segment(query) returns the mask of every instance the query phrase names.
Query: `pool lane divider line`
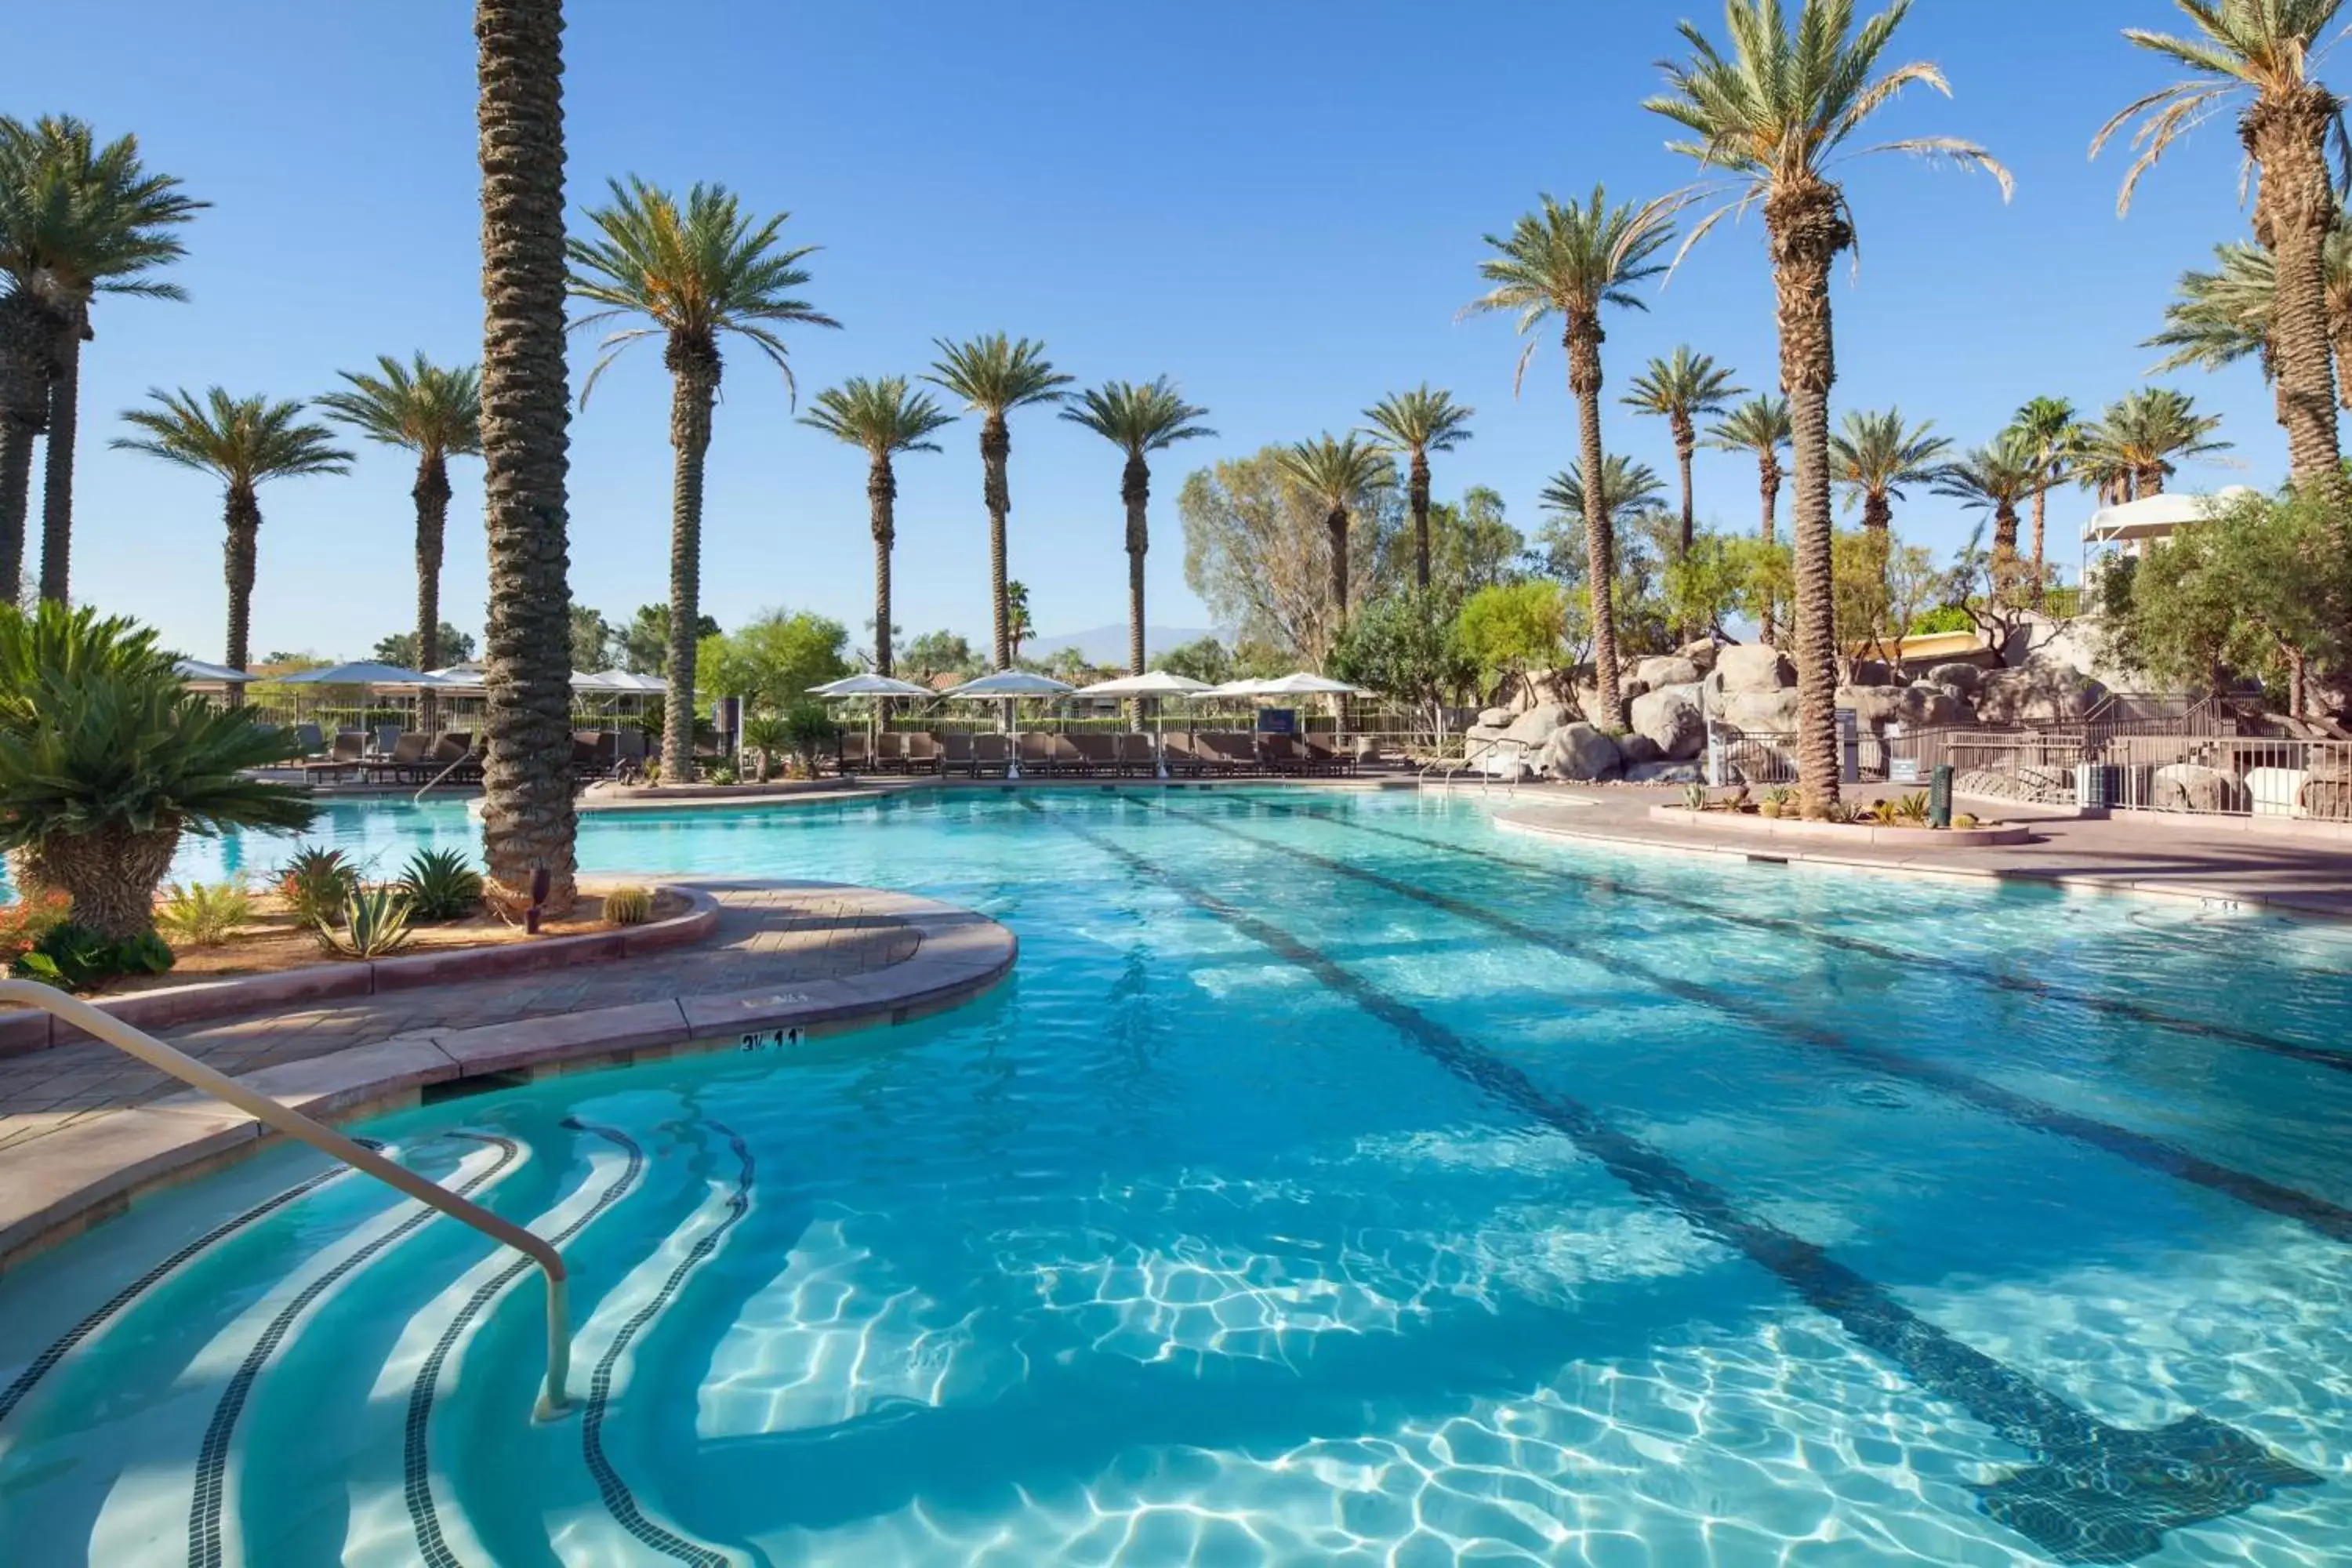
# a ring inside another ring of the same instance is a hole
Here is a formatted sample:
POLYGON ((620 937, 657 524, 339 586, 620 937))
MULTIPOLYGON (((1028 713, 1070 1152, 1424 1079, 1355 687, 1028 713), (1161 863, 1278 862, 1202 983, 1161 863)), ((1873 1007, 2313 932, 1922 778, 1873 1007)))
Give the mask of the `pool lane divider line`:
MULTIPOLYGON (((255 1384, 299 1319, 332 1286, 436 1217, 438 1211, 413 1204, 414 1212, 395 1226, 360 1247, 308 1284, 277 1313, 254 1342, 220 1396, 204 1438, 194 1473, 195 1487, 190 1512, 187 1559, 189 1568, 221 1568, 225 1559, 222 1525, 226 1500, 226 1464, 233 1433, 255 1384)), ((520 1147, 512 1138, 458 1131, 444 1135, 488 1144, 495 1152, 491 1164, 453 1189, 459 1196, 470 1196, 501 1176, 520 1156, 520 1147)))
MULTIPOLYGON (((412 1385, 404 1428, 403 1472, 404 1499, 416 1538, 419 1560, 433 1568, 463 1568, 446 1542, 432 1491, 428 1441, 430 1422, 441 1369, 468 1326, 509 1285, 537 1265, 526 1256, 506 1266, 478 1287, 453 1317, 426 1358, 412 1385)), ((560 1247, 609 1209, 638 1184, 646 1163, 642 1147, 621 1130, 564 1118, 562 1127, 595 1135, 618 1147, 625 1157, 623 1170, 586 1208, 546 1240, 560 1247)))
POLYGON ((1288 856, 1571 959, 1601 964, 1672 996, 1895 1077, 1918 1083, 2034 1131, 2055 1134, 2299 1223, 2336 1241, 2352 1244, 2352 1209, 2257 1175, 2224 1166, 2154 1137, 2040 1101, 1965 1072, 1862 1041, 1753 1004, 1711 986, 1667 974, 1619 955, 1598 955, 1569 939, 1475 904, 1303 848, 1267 840, 1210 818, 1161 806, 1163 814, 1272 853, 1288 856))
MULTIPOLYGON (((328 1184, 352 1174, 353 1168, 337 1164, 283 1190, 234 1215, 182 1246, 126 1285, 41 1352, 0 1394, 0 1422, 4 1422, 32 1388, 66 1356, 99 1332, 130 1305, 202 1253, 230 1236, 328 1184)), ((354 1140, 371 1150, 379 1151, 384 1146, 373 1139, 354 1140)))
POLYGON ((1391 1029, 1462 1081, 1556 1131, 1643 1200, 1673 1211, 1699 1232, 1730 1246, 1772 1274, 1928 1393, 1959 1406, 2036 1461, 1990 1484, 1969 1484, 1985 1513, 2064 1563, 2128 1563, 2161 1549, 2165 1531, 2221 1518, 2263 1501, 2281 1488, 2321 1485, 2325 1480, 2232 1427, 2194 1412, 2152 1430, 2116 1426, 2084 1413, 1908 1310, 1885 1289, 1833 1259, 1820 1247, 1739 1211, 1726 1193, 1570 1099, 1546 1092, 1515 1066, 1352 973, 1305 942, 1098 833, 1024 799, 1020 804, 1272 952, 1391 1029))
POLYGON ((661 1555, 701 1568, 729 1568, 732 1561, 725 1552, 685 1537, 647 1518, 604 1448, 603 1435, 615 1369, 635 1336, 669 1305, 689 1275, 716 1252, 728 1232, 744 1217, 751 1206, 755 1165, 753 1155, 741 1136, 725 1124, 706 1118, 704 1124, 726 1136, 740 1164, 737 1181, 719 1221, 698 1237, 655 1293, 620 1328, 593 1373, 582 1428, 583 1455, 606 1509, 627 1533, 661 1555))
POLYGON ((1965 960, 1929 959, 1866 938, 1822 930, 1797 920, 1733 912, 1701 900, 1630 885, 1601 875, 1578 871, 1364 823, 1324 810, 1267 800, 1253 800, 1248 805, 1284 816, 1306 817, 1356 832, 1462 856, 1517 871, 1533 872, 1597 890, 1689 911, 1726 923, 1795 938, 1815 945, 1860 953, 1906 968, 1933 968, 1940 975, 1958 975, 2008 991, 2123 1018, 2171 1032, 2239 1046, 2352 1075, 2352 1053, 2305 1045, 2255 1030, 2185 1016, 2123 998, 2105 996, 1965 960))

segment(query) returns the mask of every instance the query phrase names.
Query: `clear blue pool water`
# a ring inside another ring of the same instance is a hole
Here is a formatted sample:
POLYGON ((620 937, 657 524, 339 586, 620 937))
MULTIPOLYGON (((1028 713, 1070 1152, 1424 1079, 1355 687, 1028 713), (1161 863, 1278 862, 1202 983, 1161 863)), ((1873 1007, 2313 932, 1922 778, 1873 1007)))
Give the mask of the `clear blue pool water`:
MULTIPOLYGON (((49 1349, 166 1256, 322 1171, 289 1150, 164 1194, 0 1282, 0 1559, 13 1564, 1401 1564, 1532 1563, 1652 1568, 2108 1561, 2313 1568, 2352 1559, 2352 942, 2336 931, 2165 904, 1607 853, 1498 833, 1475 803, 1412 796, 1077 790, 583 824, 588 868, 781 874, 904 887, 986 910, 1020 934, 1015 978, 952 1015, 757 1056, 721 1053, 507 1089, 368 1123, 403 1158, 548 1234, 572 1230, 579 1415, 532 1426, 540 1295, 477 1239, 353 1179, 330 1177, 200 1247, 55 1357, 49 1349)), ((336 805, 319 835, 394 865, 417 842, 471 843, 462 812, 336 805)), ((192 849, 185 874, 274 865, 282 845, 192 849)))

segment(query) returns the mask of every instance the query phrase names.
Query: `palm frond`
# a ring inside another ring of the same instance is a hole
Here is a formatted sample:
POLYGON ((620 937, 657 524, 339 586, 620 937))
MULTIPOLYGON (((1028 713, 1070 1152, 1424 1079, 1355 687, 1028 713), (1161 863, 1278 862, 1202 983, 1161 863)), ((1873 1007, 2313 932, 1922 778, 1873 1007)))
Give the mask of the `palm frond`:
POLYGON ((1100 435, 1138 458, 1183 440, 1214 436, 1217 432, 1198 423, 1209 411, 1185 402, 1175 383, 1164 375, 1143 384, 1114 381, 1076 394, 1060 409, 1060 417, 1100 435))
POLYGON ((851 377, 840 385, 816 394, 810 414, 799 421, 880 458, 905 451, 936 451, 940 448, 927 437, 955 420, 955 416, 942 409, 928 393, 911 392, 906 376, 890 376, 877 378, 851 377))

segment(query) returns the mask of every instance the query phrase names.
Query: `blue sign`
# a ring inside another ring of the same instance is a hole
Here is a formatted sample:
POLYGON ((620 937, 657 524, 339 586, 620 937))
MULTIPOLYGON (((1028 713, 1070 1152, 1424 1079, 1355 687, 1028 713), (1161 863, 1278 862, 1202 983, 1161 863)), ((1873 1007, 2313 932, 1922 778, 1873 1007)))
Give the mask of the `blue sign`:
POLYGON ((1297 733, 1297 713, 1295 710, 1284 709, 1263 709, 1258 711, 1256 729, 1262 734, 1291 736, 1297 733))

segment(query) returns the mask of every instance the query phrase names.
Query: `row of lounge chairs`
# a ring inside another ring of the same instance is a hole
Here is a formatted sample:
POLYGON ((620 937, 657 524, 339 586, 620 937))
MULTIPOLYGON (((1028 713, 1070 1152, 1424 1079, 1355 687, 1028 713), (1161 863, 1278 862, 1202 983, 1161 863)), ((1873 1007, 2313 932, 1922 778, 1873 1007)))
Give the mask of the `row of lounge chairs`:
POLYGON ((842 773, 919 773, 941 775, 1004 776, 1013 765, 1029 776, 1153 776, 1163 758, 1171 776, 1241 775, 1326 776, 1354 772, 1353 755, 1295 737, 1234 732, 1168 733, 1161 743, 1143 733, 992 733, 907 731, 882 733, 872 741, 861 733, 844 733, 838 759, 842 773))
POLYGON ((324 756, 297 763, 308 782, 320 783, 363 782, 371 784, 421 784, 436 781, 457 784, 479 784, 483 774, 471 731, 449 731, 434 734, 418 731, 394 733, 389 747, 376 750, 364 731, 339 731, 324 756))

